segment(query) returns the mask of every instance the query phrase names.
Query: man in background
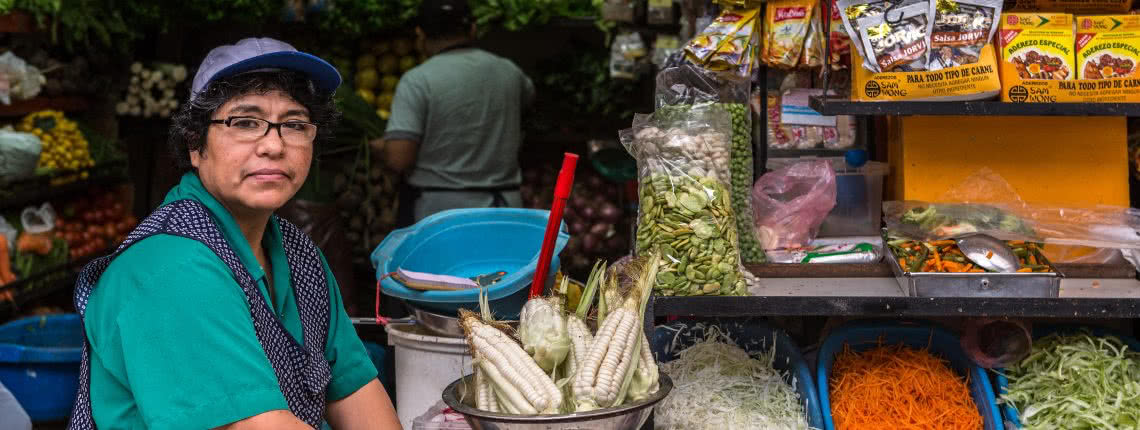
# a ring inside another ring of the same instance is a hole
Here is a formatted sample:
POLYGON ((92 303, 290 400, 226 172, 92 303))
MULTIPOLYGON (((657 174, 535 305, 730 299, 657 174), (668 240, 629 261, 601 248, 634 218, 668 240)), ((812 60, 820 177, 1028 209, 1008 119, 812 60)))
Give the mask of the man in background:
POLYGON ((416 32, 420 49, 431 58, 404 75, 398 84, 384 138, 371 142, 374 154, 381 156, 388 167, 406 175, 405 186, 401 191, 399 226, 405 226, 438 212, 450 209, 480 207, 518 207, 522 204, 519 186, 521 179, 518 156, 521 139, 521 113, 534 97, 534 88, 530 79, 512 62, 474 47, 476 28, 467 0, 424 0, 421 4, 416 32))

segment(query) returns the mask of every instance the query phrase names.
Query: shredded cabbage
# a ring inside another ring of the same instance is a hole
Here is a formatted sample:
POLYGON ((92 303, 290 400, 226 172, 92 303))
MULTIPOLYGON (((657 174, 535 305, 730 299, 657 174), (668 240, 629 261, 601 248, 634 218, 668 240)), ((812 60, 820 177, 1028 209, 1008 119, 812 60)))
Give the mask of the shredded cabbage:
MULTIPOLYGON (((775 345, 752 355, 741 348, 716 326, 705 328, 705 338, 679 353, 676 360, 661 364, 661 369, 673 379, 674 387, 668 396, 655 407, 655 429, 728 429, 749 428, 773 430, 795 429, 802 430, 809 428, 798 394, 772 366, 775 359, 775 345)), ((673 348, 677 341, 674 337, 673 348)))

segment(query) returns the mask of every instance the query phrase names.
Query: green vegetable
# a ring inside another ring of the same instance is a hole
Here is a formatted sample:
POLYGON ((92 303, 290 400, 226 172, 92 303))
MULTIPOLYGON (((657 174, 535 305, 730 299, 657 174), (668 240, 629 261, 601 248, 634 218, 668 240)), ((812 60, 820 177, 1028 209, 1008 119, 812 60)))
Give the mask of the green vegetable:
POLYGON ((739 259, 735 222, 730 206, 728 190, 718 181, 712 177, 699 178, 683 175, 656 174, 642 179, 638 190, 642 204, 637 232, 636 251, 639 256, 657 249, 663 256, 663 266, 657 276, 654 289, 665 295, 746 295, 746 283, 738 270, 739 259))
POLYGON ((1003 402, 1011 403, 1020 413, 1020 419, 1025 429, 1136 429, 1140 424, 1140 354, 1129 349, 1116 337, 1096 337, 1083 333, 1069 336, 1052 335, 1037 341, 1028 357, 1007 370, 1010 381, 1009 389, 1001 397, 1003 402))

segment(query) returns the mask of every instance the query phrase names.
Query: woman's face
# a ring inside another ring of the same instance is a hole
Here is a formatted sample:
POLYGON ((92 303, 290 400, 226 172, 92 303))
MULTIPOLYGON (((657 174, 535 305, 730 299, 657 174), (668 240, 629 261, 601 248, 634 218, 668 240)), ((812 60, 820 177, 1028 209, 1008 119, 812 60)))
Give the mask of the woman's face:
MULTIPOLYGON (((190 151, 191 164, 196 168, 205 189, 236 215, 274 212, 292 198, 305 181, 308 174, 313 151, 313 142, 282 138, 277 129, 270 128, 266 135, 254 138, 242 137, 238 127, 231 127, 224 124, 211 124, 208 130, 204 151, 190 151)), ((310 121, 308 110, 282 91, 273 91, 265 94, 252 94, 234 98, 216 110, 212 119, 223 121, 233 117, 255 118, 277 123, 292 121, 310 121)), ((244 121, 231 124, 248 126, 256 122, 244 121)))

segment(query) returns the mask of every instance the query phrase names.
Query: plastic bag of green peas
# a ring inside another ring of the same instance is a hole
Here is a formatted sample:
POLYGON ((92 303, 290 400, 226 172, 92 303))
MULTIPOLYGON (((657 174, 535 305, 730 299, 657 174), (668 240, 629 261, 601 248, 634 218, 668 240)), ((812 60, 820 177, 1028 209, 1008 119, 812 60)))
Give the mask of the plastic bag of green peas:
POLYGON ((751 191, 754 180, 754 163, 752 139, 752 115, 749 107, 750 81, 730 74, 710 72, 698 66, 683 65, 661 71, 656 77, 656 99, 657 113, 663 116, 683 116, 714 107, 728 111, 731 117, 731 149, 729 165, 730 173, 729 185, 731 206, 736 220, 742 262, 747 263, 761 263, 767 260, 752 223, 753 215, 751 191))

